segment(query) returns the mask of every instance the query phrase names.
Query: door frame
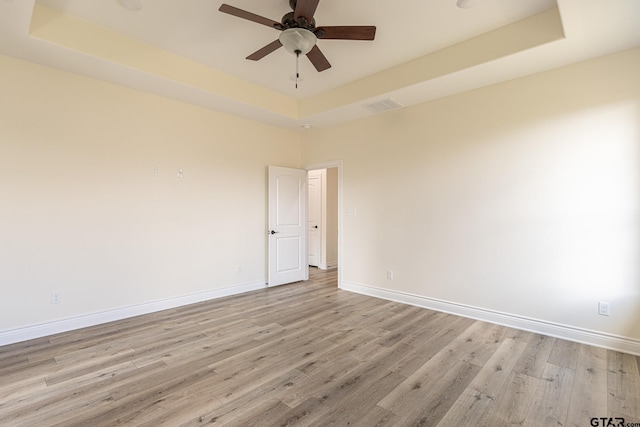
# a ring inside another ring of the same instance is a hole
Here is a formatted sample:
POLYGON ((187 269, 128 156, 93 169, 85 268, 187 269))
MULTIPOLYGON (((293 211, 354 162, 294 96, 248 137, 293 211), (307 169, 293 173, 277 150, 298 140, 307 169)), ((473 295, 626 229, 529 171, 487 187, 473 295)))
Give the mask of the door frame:
POLYGON ((338 288, 342 289, 343 277, 343 218, 343 191, 342 160, 336 160, 332 161, 309 164, 302 167, 308 171, 315 170, 337 168, 338 176, 338 255, 337 259, 338 267, 337 265, 338 272, 337 276, 338 288))

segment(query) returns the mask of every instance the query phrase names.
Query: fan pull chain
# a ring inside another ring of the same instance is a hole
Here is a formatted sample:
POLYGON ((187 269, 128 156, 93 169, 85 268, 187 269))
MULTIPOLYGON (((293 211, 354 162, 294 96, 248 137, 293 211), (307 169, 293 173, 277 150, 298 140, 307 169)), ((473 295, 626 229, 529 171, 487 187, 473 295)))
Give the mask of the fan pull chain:
POLYGON ((299 50, 297 50, 295 51, 296 55, 296 71, 295 86, 296 90, 298 88, 299 72, 299 58, 301 51, 299 50))

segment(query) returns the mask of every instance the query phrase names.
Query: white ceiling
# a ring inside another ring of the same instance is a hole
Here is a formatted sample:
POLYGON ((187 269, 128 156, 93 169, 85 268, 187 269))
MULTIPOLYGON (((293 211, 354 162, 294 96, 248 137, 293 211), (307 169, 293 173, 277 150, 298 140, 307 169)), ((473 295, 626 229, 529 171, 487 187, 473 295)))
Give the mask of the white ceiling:
MULTIPOLYGON (((556 0, 513 0, 479 0, 473 9, 458 9, 455 0, 406 0, 402 2, 383 0, 321 0, 315 16, 318 25, 376 25, 377 32, 375 41, 318 40, 318 45, 334 67, 319 74, 305 58, 301 62, 302 81, 297 91, 290 77, 295 71, 295 57, 281 48, 258 62, 244 60, 245 56, 278 38, 277 30, 217 11, 223 0, 140 0, 144 8, 135 13, 122 7, 117 0, 0 0, 0 53, 36 62, 284 127, 299 128, 303 122, 322 127, 370 115, 362 104, 392 97, 406 106, 640 45, 640 0, 556 0), (68 45, 62 42, 63 38, 49 39, 38 34, 40 27, 54 27, 61 16, 76 18, 113 34, 115 50, 117 36, 125 35, 150 47, 170 52, 211 71, 211 79, 239 82, 235 92, 229 92, 167 75, 158 64, 156 69, 139 67, 100 55, 71 37, 68 45), (34 8, 52 13, 44 25, 33 26, 34 8), (554 13, 559 16, 559 32, 550 27, 554 13), (279 104, 293 105, 293 111, 279 104), (544 15, 546 20, 534 20, 544 15)), ((277 21, 289 10, 288 0, 224 0, 228 4, 277 21)))
MULTIPOLYGON (((295 57, 282 48, 258 62, 248 61, 244 57, 278 38, 280 31, 217 11, 222 1, 200 0, 140 0, 145 8, 138 12, 130 12, 120 6, 116 0, 39 0, 40 4, 78 17, 87 21, 136 38, 223 71, 297 98, 313 95, 380 71, 535 14, 555 5, 555 0, 483 0, 476 9, 458 9, 454 0, 411 0, 400 3, 386 0, 321 0, 315 16, 318 25, 377 25, 377 38, 374 42, 321 40, 317 43, 334 67, 319 75, 307 60, 301 62, 301 71, 306 80, 297 91, 289 78, 295 71, 295 57)), ((226 0, 225 3, 277 21, 286 13, 291 11, 288 0, 226 0)))

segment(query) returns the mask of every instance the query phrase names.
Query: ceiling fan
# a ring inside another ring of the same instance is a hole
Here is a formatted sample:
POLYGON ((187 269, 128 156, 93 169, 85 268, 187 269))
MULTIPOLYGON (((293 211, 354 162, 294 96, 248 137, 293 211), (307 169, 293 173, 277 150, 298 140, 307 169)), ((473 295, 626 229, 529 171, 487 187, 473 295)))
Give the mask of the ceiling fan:
POLYGON ((223 3, 218 11, 274 28, 282 32, 279 38, 248 56, 246 59, 258 61, 283 46, 290 52, 297 55, 306 55, 319 73, 326 70, 332 66, 316 44, 317 39, 336 40, 375 40, 376 26, 325 26, 317 27, 314 17, 315 12, 318 6, 319 0, 289 0, 289 4, 293 11, 285 14, 279 22, 243 10, 223 3))

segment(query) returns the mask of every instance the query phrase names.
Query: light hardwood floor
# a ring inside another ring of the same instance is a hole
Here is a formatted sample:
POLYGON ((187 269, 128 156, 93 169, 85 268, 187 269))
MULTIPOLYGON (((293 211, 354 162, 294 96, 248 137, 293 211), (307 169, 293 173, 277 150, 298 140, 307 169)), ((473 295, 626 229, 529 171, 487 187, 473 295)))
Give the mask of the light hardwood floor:
POLYGON ((640 357, 606 350, 338 290, 335 272, 312 271, 311 281, 249 293, 8 346, 0 347, 0 426, 222 425, 237 426, 508 426, 590 426, 591 417, 624 417, 627 423, 640 423, 640 357))

